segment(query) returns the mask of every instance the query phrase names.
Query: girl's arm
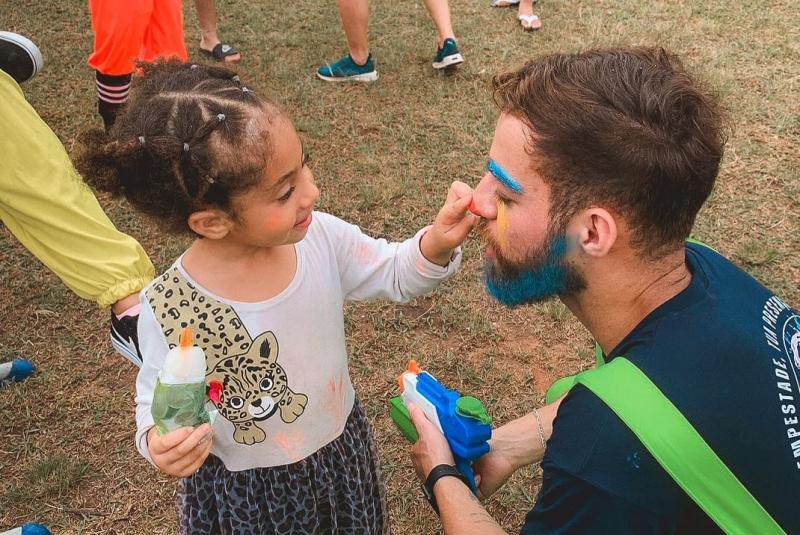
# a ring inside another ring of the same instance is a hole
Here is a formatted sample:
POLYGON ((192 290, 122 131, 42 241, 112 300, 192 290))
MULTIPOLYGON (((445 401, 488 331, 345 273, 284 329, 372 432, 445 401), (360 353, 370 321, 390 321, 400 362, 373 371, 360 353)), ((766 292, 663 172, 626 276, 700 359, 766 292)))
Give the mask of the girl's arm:
POLYGON ((472 228, 476 218, 465 210, 471 200, 471 189, 462 183, 463 188, 454 185, 445 204, 438 214, 434 224, 419 231, 414 237, 402 242, 390 242, 365 235, 357 226, 346 223, 332 216, 320 214, 322 232, 326 234, 336 257, 340 275, 343 295, 346 299, 361 300, 382 298, 397 301, 405 301, 433 290, 445 279, 453 275, 460 265, 461 255, 458 247, 472 228))
POLYGON ((147 439, 148 432, 154 425, 151 408, 157 377, 169 348, 144 292, 140 293, 142 306, 138 322, 138 332, 139 346, 143 359, 143 363, 136 380, 136 415, 137 431, 135 436, 136 446, 141 455, 154 464, 149 451, 147 439))
POLYGON ((153 397, 157 378, 169 348, 161 329, 143 292, 141 296, 142 307, 138 324, 140 350, 143 357, 143 364, 137 377, 136 388, 136 415, 137 421, 136 444, 138 450, 148 461, 164 473, 179 477, 185 477, 195 473, 205 460, 212 448, 211 427, 208 423, 195 428, 185 427, 160 436, 155 428, 151 410, 153 397))
POLYGON ((432 225, 422 238, 420 242, 420 250, 425 258, 435 264, 442 266, 447 265, 455 249, 460 246, 479 219, 467 210, 472 201, 472 188, 461 182, 453 182, 448 192, 445 203, 438 213, 432 225))

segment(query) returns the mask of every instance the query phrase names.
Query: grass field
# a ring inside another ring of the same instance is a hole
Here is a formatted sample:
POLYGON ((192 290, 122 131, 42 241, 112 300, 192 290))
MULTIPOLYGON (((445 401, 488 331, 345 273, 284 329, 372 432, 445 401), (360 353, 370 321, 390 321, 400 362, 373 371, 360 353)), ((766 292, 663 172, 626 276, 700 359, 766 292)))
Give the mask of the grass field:
MULTIPOLYGON (((314 156, 313 169, 322 191, 319 208, 360 225, 374 235, 403 239, 431 220, 452 179, 475 183, 483 170, 496 116, 488 89, 491 76, 544 52, 621 44, 660 44, 674 50, 721 91, 730 113, 732 131, 718 185, 696 223, 695 236, 729 256, 797 308, 800 303, 800 31, 795 0, 764 1, 608 0, 561 2, 545 0, 536 8, 544 27, 535 34, 524 34, 516 24, 514 10, 489 9, 488 1, 452 0, 453 21, 466 62, 455 76, 440 76, 429 67, 435 50, 434 29, 421 2, 376 0, 372 4, 371 45, 382 78, 374 85, 328 85, 312 76, 321 61, 337 59, 345 49, 335 2, 287 2, 219 1, 221 35, 242 50, 241 77, 279 102, 289 111, 314 156)), ((31 381, 0 391, 0 530, 30 519, 45 522, 58 533, 104 533, 158 534, 174 532, 174 480, 157 474, 134 450, 133 388, 136 370, 109 348, 106 313, 72 295, 0 225, 0 362, 18 355, 33 359, 42 369, 31 381)), ((447 385, 482 397, 499 424, 540 405, 544 391, 553 379, 591 364, 592 339, 559 302, 508 311, 488 301, 479 280, 481 245, 473 239, 466 244, 463 271, 434 294, 403 306, 381 303, 350 305, 346 310, 351 369, 356 387, 373 420, 388 482, 392 529, 396 534, 435 534, 438 524, 421 497, 407 457, 407 447, 387 417, 387 399, 395 390, 394 378, 410 356, 416 357, 447 385)), ((98 123, 92 71, 85 64, 93 39, 84 0, 0 0, 0 27, 34 37, 44 52, 47 70, 24 88, 29 100, 69 149, 81 130, 98 123)), ((101 202, 118 226, 139 239, 161 271, 188 245, 184 240, 165 238, 124 203, 101 197, 101 202)), ((539 472, 533 467, 517 475, 488 505, 490 511, 510 532, 518 529, 538 490, 539 472)), ((193 3, 186 1, 185 16, 190 54, 199 60, 193 3)))

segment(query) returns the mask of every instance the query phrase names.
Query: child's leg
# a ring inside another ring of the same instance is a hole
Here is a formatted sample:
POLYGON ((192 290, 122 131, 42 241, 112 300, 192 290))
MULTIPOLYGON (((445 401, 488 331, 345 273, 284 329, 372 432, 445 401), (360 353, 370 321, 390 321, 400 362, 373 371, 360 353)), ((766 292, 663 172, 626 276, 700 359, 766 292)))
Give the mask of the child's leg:
POLYGON ((180 534, 204 535, 214 533, 351 533, 374 535, 388 533, 388 521, 384 483, 370 426, 360 404, 357 400, 340 437, 295 464, 230 472, 218 458, 210 456, 197 473, 181 481, 178 500, 180 534))
POLYGON ((338 4, 343 27, 346 37, 349 54, 356 63, 360 65, 364 64, 367 60, 369 55, 368 33, 369 4, 368 0, 339 0, 338 4))
MULTIPOLYGON (((388 533, 388 517, 385 484, 372 430, 361 402, 357 398, 347 423, 341 436, 322 450, 328 450, 325 456, 320 458, 325 464, 315 472, 328 475, 327 479, 319 481, 318 493, 324 489, 335 513, 336 528, 343 532, 377 534, 388 533)), ((322 497, 318 495, 318 501, 323 501, 322 497)))
POLYGON ((451 22, 448 0, 425 0, 426 7, 436 27, 438 41, 438 45, 441 49, 446 38, 455 38, 451 22))
POLYGON ((181 479, 179 483, 177 500, 178 512, 178 532, 182 535, 216 535, 229 532, 222 529, 220 522, 220 517, 217 507, 217 500, 224 498, 224 490, 222 495, 217 494, 222 474, 228 473, 219 459, 213 456, 209 456, 206 461, 194 475, 181 479))
POLYGON ((159 58, 177 58, 183 61, 188 61, 188 54, 184 42, 183 31, 182 4, 181 0, 160 0, 154 3, 153 11, 144 35, 142 48, 139 57, 141 61, 151 62, 159 58))
POLYGON ((135 68, 134 63, 141 49, 145 31, 151 15, 154 0, 88 0, 94 34, 94 49, 88 60, 88 64, 96 70, 96 81, 98 96, 98 109, 107 130, 111 127, 121 106, 127 101, 130 85, 130 77, 135 68))

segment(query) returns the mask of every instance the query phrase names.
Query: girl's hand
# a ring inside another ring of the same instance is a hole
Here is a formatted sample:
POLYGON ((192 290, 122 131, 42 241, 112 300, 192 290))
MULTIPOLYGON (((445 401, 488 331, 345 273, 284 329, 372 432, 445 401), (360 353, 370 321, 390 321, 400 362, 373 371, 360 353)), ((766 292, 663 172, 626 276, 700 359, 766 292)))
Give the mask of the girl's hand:
POLYGON ((424 257, 433 263, 445 267, 449 262, 454 249, 464 241, 479 218, 468 211, 468 207, 472 201, 473 189, 465 183, 456 181, 451 184, 445 203, 438 213, 431 227, 421 239, 420 248, 424 257))
POLYGON ((206 423, 196 428, 184 427, 161 436, 155 427, 151 428, 148 432, 147 438, 149 451, 154 464, 164 473, 178 477, 186 477, 194 474, 203 463, 209 454, 212 445, 211 426, 206 423))

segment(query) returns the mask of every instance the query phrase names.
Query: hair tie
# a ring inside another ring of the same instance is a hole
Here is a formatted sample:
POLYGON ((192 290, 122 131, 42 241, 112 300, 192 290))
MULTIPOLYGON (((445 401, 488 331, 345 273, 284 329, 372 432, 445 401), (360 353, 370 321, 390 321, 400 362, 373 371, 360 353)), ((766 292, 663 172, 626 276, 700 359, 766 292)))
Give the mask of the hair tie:
POLYGON ((218 122, 222 122, 226 119, 226 115, 222 113, 221 113, 217 115, 218 122))
POLYGON ((143 136, 138 136, 138 140, 140 145, 143 147, 144 147, 145 143, 145 137, 143 136))
POLYGON ((189 144, 186 142, 184 142, 183 145, 183 151, 184 153, 188 153, 189 151, 189 144))
POLYGON ((197 64, 191 64, 189 68, 191 69, 195 69, 199 67, 198 66, 197 64))

